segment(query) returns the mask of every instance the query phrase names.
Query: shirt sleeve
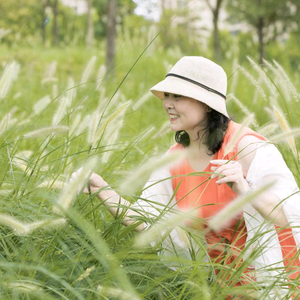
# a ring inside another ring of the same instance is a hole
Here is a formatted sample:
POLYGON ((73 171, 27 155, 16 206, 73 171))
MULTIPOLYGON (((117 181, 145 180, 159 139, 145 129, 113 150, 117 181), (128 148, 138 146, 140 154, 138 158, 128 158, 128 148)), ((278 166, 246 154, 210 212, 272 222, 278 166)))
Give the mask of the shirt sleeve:
MULTIPOLYGON (((131 207, 133 209, 140 213, 146 225, 146 229, 160 221, 162 222, 172 216, 178 209, 172 184, 171 174, 168 168, 162 168, 152 173, 151 177, 146 184, 140 197, 131 207)), ((148 242, 153 246, 159 242, 161 246, 160 250, 161 258, 175 255, 185 259, 191 259, 194 257, 203 258, 203 246, 199 248, 199 243, 203 243, 200 233, 189 229, 187 234, 186 228, 181 224, 177 224, 177 226, 168 226, 166 222, 166 227, 160 233, 160 238, 159 236, 148 242)), ((181 265, 167 260, 163 263, 172 269, 175 270, 181 265)))
POLYGON ((246 179, 251 187, 252 188, 256 188, 263 184, 265 176, 272 176, 277 179, 274 185, 270 188, 269 192, 278 196, 280 200, 285 214, 293 232, 295 240, 299 249, 300 245, 300 196, 299 189, 292 173, 286 164, 280 152, 273 144, 267 142, 258 148, 257 148, 255 156, 250 166, 246 179))
POLYGON ((267 142, 257 148, 255 156, 250 166, 246 179, 251 187, 251 188, 255 188, 259 186, 264 182, 264 178, 268 176, 274 176, 277 180, 274 186, 269 190, 278 196, 282 200, 283 200, 290 196, 299 190, 299 189, 292 173, 286 164, 281 154, 277 148, 272 144, 267 142))
POLYGON ((141 213, 145 218, 145 222, 147 223, 147 227, 157 219, 157 217, 164 215, 168 212, 177 207, 173 190, 171 176, 170 171, 166 168, 162 168, 153 172, 150 177, 148 181, 144 187, 140 198, 130 207, 141 213))

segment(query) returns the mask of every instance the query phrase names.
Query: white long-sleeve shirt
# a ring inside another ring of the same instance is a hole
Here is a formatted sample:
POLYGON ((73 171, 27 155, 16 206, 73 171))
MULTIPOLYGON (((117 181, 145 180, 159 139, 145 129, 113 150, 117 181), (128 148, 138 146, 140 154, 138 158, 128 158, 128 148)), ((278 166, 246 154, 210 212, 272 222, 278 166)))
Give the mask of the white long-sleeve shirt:
MULTIPOLYGON (((264 177, 271 175, 277 175, 279 179, 269 191, 276 195, 280 198, 285 213, 293 232, 294 238, 299 250, 300 242, 300 198, 299 189, 293 175, 287 166, 281 154, 274 145, 267 142, 257 148, 255 156, 248 171, 246 179, 250 184, 251 188, 254 189, 264 184, 264 177)), ((249 204, 244 207, 243 214, 247 230, 247 240, 245 248, 247 252, 246 256, 256 250, 258 254, 252 263, 255 267, 257 280, 267 284, 267 280, 275 279, 284 269, 283 258, 276 230, 273 224, 266 222, 262 216, 249 204)), ((170 172, 168 168, 163 168, 154 172, 147 183, 140 198, 132 207, 141 211, 141 213, 155 220, 158 217, 164 215, 165 218, 171 210, 178 210, 174 194, 170 172)), ((180 227, 173 228, 168 236, 162 240, 163 255, 178 255, 182 257, 192 259, 191 253, 196 253, 196 257, 203 257, 203 252, 197 243, 197 238, 186 240, 187 236, 180 227)), ((196 230, 187 229, 192 235, 201 236, 196 230)))

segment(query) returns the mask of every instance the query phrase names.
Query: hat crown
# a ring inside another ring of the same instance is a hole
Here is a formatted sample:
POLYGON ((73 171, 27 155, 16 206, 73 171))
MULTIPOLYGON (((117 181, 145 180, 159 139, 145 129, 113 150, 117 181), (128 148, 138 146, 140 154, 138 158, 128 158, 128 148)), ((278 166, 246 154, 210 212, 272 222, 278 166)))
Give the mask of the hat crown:
POLYGON ((189 79, 197 82, 215 90, 225 95, 227 90, 227 77, 225 72, 223 68, 210 60, 203 57, 195 56, 185 56, 178 61, 169 72, 178 75, 185 77, 189 79))

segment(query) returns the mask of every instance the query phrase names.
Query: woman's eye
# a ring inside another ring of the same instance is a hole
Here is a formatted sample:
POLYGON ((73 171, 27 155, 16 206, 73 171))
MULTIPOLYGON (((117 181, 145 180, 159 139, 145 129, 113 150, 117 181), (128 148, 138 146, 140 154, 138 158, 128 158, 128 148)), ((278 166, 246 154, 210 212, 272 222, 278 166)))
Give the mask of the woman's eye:
POLYGON ((169 93, 164 93, 164 97, 169 97, 169 93))
POLYGON ((174 98, 180 98, 182 96, 180 95, 174 94, 174 98))

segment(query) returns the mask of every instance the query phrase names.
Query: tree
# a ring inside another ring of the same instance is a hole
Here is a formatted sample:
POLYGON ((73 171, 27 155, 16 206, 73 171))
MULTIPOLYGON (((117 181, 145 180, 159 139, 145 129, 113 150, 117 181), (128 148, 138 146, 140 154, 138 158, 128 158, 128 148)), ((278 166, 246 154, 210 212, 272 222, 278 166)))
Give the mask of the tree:
POLYGON ((92 46, 94 38, 94 30, 92 14, 92 0, 87 0, 87 5, 88 9, 87 14, 87 28, 86 43, 88 48, 90 48, 92 46))
POLYGON ((53 26, 52 28, 53 38, 52 42, 54 46, 57 46, 59 42, 58 31, 58 0, 53 0, 49 2, 52 8, 53 14, 53 26))
POLYGON ((258 38, 260 62, 262 65, 265 54, 264 49, 265 45, 287 31, 292 22, 294 22, 295 6, 294 4, 300 0, 281 1, 283 0, 229 0, 227 3, 227 10, 229 14, 229 20, 233 22, 245 22, 255 29, 258 38))
POLYGON ((116 37, 117 35, 116 28, 118 24, 122 25, 124 19, 128 14, 132 14, 135 8, 136 8, 136 4, 131 0, 93 0, 93 4, 97 12, 99 21, 95 25, 95 36, 98 38, 106 37, 107 46, 106 49, 106 62, 107 70, 113 72, 115 68, 115 62, 114 64, 116 37))
POLYGON ((11 44, 18 40, 26 40, 23 38, 40 38, 42 29, 43 17, 43 7, 39 0, 12 0, 8 1, 0 1, 0 28, 8 29, 12 32, 4 37, 3 41, 11 44))
POLYGON ((115 51, 116 29, 116 23, 117 9, 117 5, 116 0, 109 0, 107 3, 107 14, 106 35, 106 39, 107 43, 106 50, 106 65, 108 72, 112 72, 112 74, 114 74, 115 64, 115 51))
POLYGON ((214 50, 214 54, 215 60, 219 62, 221 61, 221 57, 220 42, 219 31, 218 27, 219 17, 221 6, 223 2, 223 0, 216 0, 214 6, 211 2, 211 0, 206 0, 206 2, 212 13, 213 19, 213 32, 214 50))

